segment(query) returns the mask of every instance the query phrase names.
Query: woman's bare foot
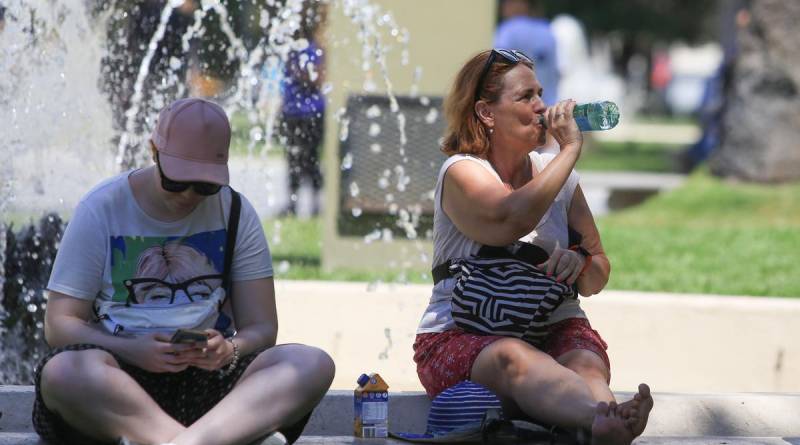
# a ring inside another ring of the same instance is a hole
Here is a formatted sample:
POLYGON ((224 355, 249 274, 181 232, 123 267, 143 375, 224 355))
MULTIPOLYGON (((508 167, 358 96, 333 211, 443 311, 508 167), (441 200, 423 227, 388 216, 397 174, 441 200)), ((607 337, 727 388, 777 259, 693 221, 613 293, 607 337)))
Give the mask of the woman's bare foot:
POLYGON ((634 398, 627 402, 620 404, 618 408, 618 412, 625 420, 628 427, 635 437, 639 436, 643 433, 648 421, 649 414, 654 406, 654 402, 650 393, 650 387, 643 383, 638 386, 638 393, 634 395, 634 398))
POLYGON ((620 415, 619 408, 615 402, 608 404, 604 402, 600 402, 597 406, 594 420, 592 426, 592 445, 629 445, 633 439, 630 429, 626 424, 624 419, 620 415))

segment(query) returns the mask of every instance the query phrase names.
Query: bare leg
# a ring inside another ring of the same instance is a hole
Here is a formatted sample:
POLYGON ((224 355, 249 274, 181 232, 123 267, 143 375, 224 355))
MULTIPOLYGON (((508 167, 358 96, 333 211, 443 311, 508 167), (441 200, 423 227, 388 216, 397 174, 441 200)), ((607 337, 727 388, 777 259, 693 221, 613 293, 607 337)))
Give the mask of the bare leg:
POLYGON ((531 417, 548 423, 575 428, 590 428, 595 415, 595 404, 589 388, 579 376, 570 370, 560 365, 549 355, 518 339, 506 338, 494 342, 481 351, 474 362, 471 372, 471 379, 489 388, 502 399, 512 399, 521 410, 531 417))
MULTIPOLYGON (((581 376, 589 386, 594 396, 596 401, 612 402, 616 401, 608 385, 610 378, 608 370, 602 359, 596 354, 588 350, 575 349, 558 357, 557 361, 581 376)), ((618 405, 617 413, 624 419, 635 437, 642 434, 647 424, 649 413, 653 406, 653 400, 650 394, 649 387, 645 384, 641 384, 638 392, 633 399, 618 405)))
POLYGON ((64 351, 49 360, 42 371, 41 380, 41 392, 46 407, 60 415, 66 422, 88 436, 103 440, 115 440, 123 435, 139 442, 148 443, 168 442, 185 428, 165 413, 139 385, 128 374, 121 370, 115 359, 105 351, 94 349, 81 351, 64 351))
POLYGON ((221 445, 246 443, 299 420, 316 406, 331 384, 334 374, 334 364, 330 357, 319 349, 302 345, 281 345, 264 351, 252 362, 232 391, 210 411, 188 428, 169 442, 178 445, 213 444, 221 445))
POLYGON ((610 375, 605 363, 597 354, 591 351, 583 349, 574 349, 563 354, 557 358, 558 363, 577 373, 586 383, 589 387, 595 401, 608 403, 616 401, 612 392, 609 387, 610 375))
POLYGON ((591 430, 594 443, 605 445, 628 445, 633 437, 622 418, 617 415, 615 402, 612 409, 604 402, 597 403, 589 386, 580 375, 556 362, 551 356, 520 340, 506 337, 489 345, 479 354, 472 368, 471 379, 494 391, 501 400, 510 399, 527 415, 540 421, 570 429, 591 430))

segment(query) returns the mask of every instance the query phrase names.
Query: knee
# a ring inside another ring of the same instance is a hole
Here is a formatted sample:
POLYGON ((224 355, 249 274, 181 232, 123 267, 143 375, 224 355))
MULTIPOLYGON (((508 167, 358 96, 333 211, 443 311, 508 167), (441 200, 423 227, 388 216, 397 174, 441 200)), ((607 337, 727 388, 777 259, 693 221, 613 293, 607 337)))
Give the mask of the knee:
POLYGON ((294 366, 305 382, 313 382, 313 386, 324 387, 324 391, 329 388, 333 380, 335 373, 335 365, 333 359, 323 350, 315 347, 303 345, 292 345, 288 355, 294 366))
POLYGON ((325 387, 325 391, 329 388, 335 375, 335 364, 332 358, 323 350, 315 347, 306 347, 307 349, 305 359, 308 364, 308 369, 312 375, 318 379, 325 387))
POLYGON ((589 351, 575 351, 578 352, 567 360, 561 361, 565 367, 573 371, 585 379, 600 380, 607 382, 610 380, 610 373, 604 361, 597 355, 589 351))
POLYGON ((104 387, 104 383, 107 381, 108 367, 113 365, 115 361, 111 355, 104 351, 98 350, 86 350, 82 351, 64 351, 54 356, 46 363, 41 372, 40 389, 45 400, 57 401, 72 398, 71 396, 76 394, 80 395, 94 387, 104 387))
POLYGON ((512 383, 523 380, 528 376, 535 361, 531 355, 544 354, 522 341, 515 339, 504 339, 497 342, 496 357, 496 361, 498 369, 506 380, 512 383))

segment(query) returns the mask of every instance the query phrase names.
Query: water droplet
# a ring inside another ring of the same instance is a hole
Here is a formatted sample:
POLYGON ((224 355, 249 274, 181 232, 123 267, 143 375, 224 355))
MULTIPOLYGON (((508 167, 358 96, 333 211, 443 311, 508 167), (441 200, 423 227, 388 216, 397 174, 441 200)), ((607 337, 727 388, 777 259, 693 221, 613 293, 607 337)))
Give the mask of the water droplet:
POLYGON ((340 141, 344 142, 348 139, 349 131, 349 127, 350 119, 344 116, 341 120, 341 124, 339 137, 340 141))
POLYGON ((171 57, 169 61, 169 65, 172 70, 176 70, 180 69, 182 65, 182 61, 179 59, 175 57, 171 57))
POLYGON ((374 143, 370 145, 370 149, 372 153, 379 153, 383 150, 382 149, 381 145, 377 143, 374 143))
POLYGON ((277 273, 282 274, 284 274, 288 272, 291 266, 292 265, 288 262, 290 261, 283 260, 278 264, 277 273))
POLYGON ((250 139, 254 142, 258 142, 263 140, 263 134, 262 130, 260 126, 255 126, 253 127, 252 127, 249 133, 250 137, 250 139))
POLYGON ((386 189, 389 185, 389 179, 385 177, 380 177, 378 180, 378 187, 381 189, 386 189))
POLYGON ((435 123, 437 119, 439 114, 438 109, 437 109, 433 107, 431 108, 430 108, 425 118, 426 123, 431 124, 435 123))
POLYGON ((369 244, 380 239, 381 237, 381 231, 378 229, 376 229, 364 236, 364 242, 365 244, 369 244))
POLYGON ((351 182, 349 188, 350 194, 352 197, 356 197, 360 194, 360 190, 356 182, 351 182))
POLYGON ((373 105, 370 107, 365 111, 366 117, 371 118, 375 118, 380 117, 382 113, 380 108, 377 105, 373 105))
POLYGON ((36 304, 30 303, 32 304, 28 304, 27 307, 28 312, 33 313, 35 313, 36 312, 38 308, 36 304))
POLYGON ((423 96, 418 100, 420 100, 420 104, 421 104, 424 106, 429 106, 430 104, 430 100, 427 96, 423 96))
POLYGON ((381 129, 380 125, 376 123, 372 123, 369 128, 369 134, 371 137, 375 137, 379 135, 381 131, 381 129))
POLYGON ((343 171, 351 169, 353 164, 353 158, 352 154, 349 152, 347 153, 346 153, 341 162, 341 170, 343 171))
POLYGON ((359 217, 363 213, 361 208, 357 207, 353 207, 351 211, 353 217, 359 217))

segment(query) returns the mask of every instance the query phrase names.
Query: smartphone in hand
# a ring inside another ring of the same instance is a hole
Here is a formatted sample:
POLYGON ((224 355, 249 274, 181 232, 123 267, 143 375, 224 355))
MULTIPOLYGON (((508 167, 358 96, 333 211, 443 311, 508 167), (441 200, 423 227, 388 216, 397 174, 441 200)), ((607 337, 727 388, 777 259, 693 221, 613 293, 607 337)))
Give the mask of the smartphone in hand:
POLYGON ((174 343, 181 343, 185 344, 196 343, 203 344, 207 343, 207 333, 201 330, 189 329, 177 329, 169 342, 174 343))

